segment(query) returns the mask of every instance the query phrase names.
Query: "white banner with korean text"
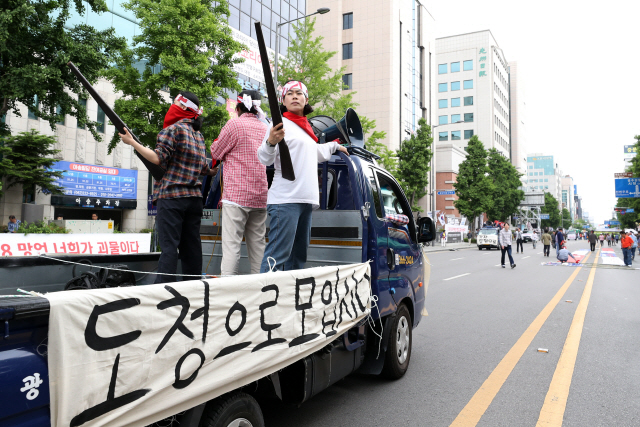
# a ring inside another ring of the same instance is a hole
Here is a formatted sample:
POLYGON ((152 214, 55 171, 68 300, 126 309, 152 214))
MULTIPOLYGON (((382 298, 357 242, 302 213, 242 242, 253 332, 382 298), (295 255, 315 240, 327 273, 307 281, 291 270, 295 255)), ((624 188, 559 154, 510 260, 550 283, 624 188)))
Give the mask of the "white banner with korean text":
POLYGON ((150 253, 151 233, 143 233, 65 234, 30 234, 8 233, 3 235, 0 244, 0 256, 36 256, 42 254, 84 254, 91 255, 106 254, 113 255, 143 253, 150 253))
POLYGON ((322 348, 365 318, 370 312, 370 269, 368 263, 336 267, 320 267, 300 270, 141 286, 81 291, 66 291, 47 294, 51 308, 49 322, 48 354, 51 426, 136 426, 147 425, 183 411, 271 374, 322 348))

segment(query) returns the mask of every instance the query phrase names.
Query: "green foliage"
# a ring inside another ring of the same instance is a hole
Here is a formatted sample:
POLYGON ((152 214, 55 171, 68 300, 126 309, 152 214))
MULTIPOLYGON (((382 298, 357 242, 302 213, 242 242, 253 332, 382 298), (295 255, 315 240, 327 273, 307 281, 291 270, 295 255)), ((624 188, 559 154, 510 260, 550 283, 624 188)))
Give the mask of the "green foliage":
POLYGON ((573 227, 579 230, 583 230, 587 229, 587 226, 591 227, 591 229, 593 229, 593 225, 588 222, 590 221, 582 219, 581 219, 577 219, 573 221, 572 227, 573 227))
MULTIPOLYGON (((618 207, 623 207, 632 208, 636 211, 632 213, 617 214, 617 218, 621 223, 621 228, 631 228, 636 229, 640 220, 640 198, 618 198, 616 205, 618 207)), ((630 167, 627 168, 627 171, 632 173, 632 177, 640 177, 640 156, 637 155, 632 158, 630 167)), ((634 145, 637 151, 640 150, 640 134, 634 137, 636 141, 634 145)))
POLYGON ((492 221, 497 220, 503 222, 507 220, 510 216, 516 213, 520 203, 524 198, 524 192, 518 188, 522 186, 520 179, 521 174, 516 169, 497 149, 493 148, 488 151, 487 165, 489 170, 489 176, 494 185, 493 200, 493 204, 487 212, 488 218, 492 221))
POLYGON ((459 170, 457 178, 457 182, 453 184, 459 199, 454 201, 454 205, 459 212, 464 216, 470 219, 470 224, 474 224, 477 217, 491 209, 493 205, 493 201, 492 196, 495 190, 495 186, 489 174, 489 169, 487 165, 487 160, 488 154, 483 145, 475 134, 469 141, 467 148, 467 157, 459 166, 459 170))
MULTIPOLYGON (((31 106, 35 115, 49 122, 52 130, 62 114, 77 117, 80 125, 86 124, 96 139, 100 141, 100 134, 96 132, 95 123, 87 118, 86 109, 79 104, 75 95, 84 92, 79 82, 66 65, 68 61, 74 62, 90 82, 94 82, 125 48, 126 40, 117 36, 113 29, 99 31, 86 25, 76 25, 71 31, 64 27, 73 9, 85 15, 87 5, 95 13, 107 11, 105 0, 87 0, 83 2, 66 0, 6 0, 0 3, 0 117, 11 110, 19 117, 18 103, 31 106), (33 105, 37 95, 38 105, 33 105)), ((6 135, 10 133, 8 126, 2 126, 0 133, 6 135)))
POLYGON ((33 129, 29 132, 22 132, 17 135, 3 137, 0 141, 0 179, 6 178, 7 187, 0 189, 0 199, 4 191, 16 185, 22 184, 24 188, 32 188, 36 186, 54 194, 62 194, 61 188, 55 184, 55 178, 62 178, 62 172, 56 172, 49 170, 57 160, 51 158, 60 151, 53 148, 57 140, 51 136, 42 135, 33 129))
MULTIPOLYGON (((631 163, 630 172, 634 173, 633 174, 633 177, 640 177, 640 156, 637 155, 632 158, 631 163)), ((636 152, 640 152, 640 135, 636 135, 634 138, 636 141, 634 145, 635 149, 636 147, 636 152)))
POLYGON ((433 154, 432 148, 433 140, 431 133, 431 128, 424 118, 419 118, 419 126, 415 134, 403 142, 399 150, 397 150, 398 162, 397 176, 410 203, 412 210, 417 211, 423 211, 417 204, 418 200, 428 193, 426 189, 429 181, 430 164, 433 154))
POLYGON ((567 229, 571 228, 572 224, 572 220, 571 215, 569 210, 563 207, 562 212, 562 218, 561 216, 562 223, 562 227, 563 229, 567 229))
POLYGON ((69 231, 62 227, 60 227, 53 223, 48 224, 43 221, 36 221, 38 222, 28 223, 24 222, 19 225, 17 233, 32 234, 65 234, 69 232, 69 231))
MULTIPOLYGON (((164 117, 172 102, 165 101, 166 91, 172 99, 182 90, 190 91, 198 96, 203 110, 204 123, 201 131, 208 144, 215 139, 229 118, 225 106, 216 105, 216 97, 225 95, 225 88, 240 90, 232 65, 242 60, 232 57, 244 47, 232 38, 230 29, 226 24, 225 17, 229 12, 226 1, 209 2, 200 0, 131 0, 124 6, 134 12, 140 24, 141 35, 134 37, 134 47, 126 51, 107 72, 116 87, 124 96, 115 101, 115 111, 134 132, 144 146, 155 147, 157 133, 163 126, 164 117), (142 75, 134 65, 137 61, 147 61, 142 75)), ((109 145, 110 152, 120 140, 116 131, 109 145)))
POLYGON ((541 220, 541 227, 550 227, 557 228, 560 224, 560 211, 558 207, 558 202, 556 198, 549 193, 545 192, 544 196, 545 198, 545 204, 541 209, 541 213, 549 214, 549 219, 547 220, 545 219, 541 220))

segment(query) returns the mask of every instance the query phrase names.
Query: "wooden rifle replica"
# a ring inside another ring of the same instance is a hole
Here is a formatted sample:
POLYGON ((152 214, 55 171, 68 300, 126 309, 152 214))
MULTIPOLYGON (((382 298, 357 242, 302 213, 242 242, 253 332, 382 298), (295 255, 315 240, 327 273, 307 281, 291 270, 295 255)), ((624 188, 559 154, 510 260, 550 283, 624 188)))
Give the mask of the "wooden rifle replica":
MULTIPOLYGON (((262 65, 268 97, 273 127, 282 123, 282 116, 279 108, 274 81, 271 70, 265 43, 260 22, 255 22, 256 36, 258 42, 260 54, 262 59, 262 65)), ((282 177, 287 180, 291 181, 295 181, 295 173, 293 167, 289 149, 283 138, 278 144, 281 166, 282 177)))
MULTIPOLYGON (((126 128, 137 143, 140 143, 139 139, 133 133, 122 120, 109 106, 102 98, 79 70, 72 62, 68 62, 67 64, 71 70, 76 76, 80 82, 98 104, 105 114, 114 125, 120 134, 124 134, 126 128)), ((141 155, 141 154, 134 150, 138 157, 149 171, 155 180, 157 181, 161 181, 166 171, 160 166, 152 163, 141 155)))

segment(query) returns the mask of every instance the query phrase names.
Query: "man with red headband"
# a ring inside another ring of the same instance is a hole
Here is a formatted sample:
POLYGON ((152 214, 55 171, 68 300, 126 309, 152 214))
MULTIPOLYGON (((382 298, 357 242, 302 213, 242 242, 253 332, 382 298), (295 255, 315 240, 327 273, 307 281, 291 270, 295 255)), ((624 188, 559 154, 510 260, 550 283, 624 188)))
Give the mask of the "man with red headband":
POLYGON ((161 283, 175 281, 175 276, 168 276, 161 273, 173 274, 177 273, 178 249, 180 254, 182 270, 186 280, 192 280, 202 274, 202 253, 199 233, 203 207, 201 189, 201 175, 212 175, 216 172, 209 169, 206 158, 204 138, 200 132, 202 120, 199 100, 195 94, 185 91, 177 95, 165 117, 164 128, 158 135, 155 150, 149 149, 136 142, 128 131, 120 135, 123 142, 131 146, 149 161, 167 170, 161 181, 154 181, 153 201, 157 206, 156 223, 162 252, 158 264, 158 273, 155 283, 161 283))
POLYGON ((211 145, 211 158, 223 161, 223 192, 221 197, 222 209, 222 252, 221 275, 238 275, 241 245, 244 235, 252 274, 259 273, 265 246, 265 229, 268 186, 265 166, 259 162, 255 152, 262 143, 264 135, 268 128, 264 114, 260 107, 262 97, 258 91, 246 90, 240 93, 237 99, 236 111, 238 118, 232 119, 223 127, 219 136, 211 145))
POLYGON ((323 144, 317 144, 318 140, 305 116, 314 110, 308 103, 308 91, 304 83, 297 81, 289 81, 283 86, 281 111, 283 115, 283 124, 270 128, 257 152, 260 162, 265 165, 275 164, 275 172, 272 184, 268 192, 267 209, 270 219, 269 240, 266 247, 260 271, 265 272, 270 271, 272 267, 278 270, 293 270, 303 268, 307 258, 307 252, 310 241, 312 210, 319 207, 318 171, 318 162, 328 161, 333 153, 338 150, 347 153, 346 148, 333 141, 323 144), (282 176, 279 152, 277 145, 283 138, 288 145, 296 178, 294 181, 285 180, 282 176), (275 266, 270 264, 270 258, 275 260, 275 266))

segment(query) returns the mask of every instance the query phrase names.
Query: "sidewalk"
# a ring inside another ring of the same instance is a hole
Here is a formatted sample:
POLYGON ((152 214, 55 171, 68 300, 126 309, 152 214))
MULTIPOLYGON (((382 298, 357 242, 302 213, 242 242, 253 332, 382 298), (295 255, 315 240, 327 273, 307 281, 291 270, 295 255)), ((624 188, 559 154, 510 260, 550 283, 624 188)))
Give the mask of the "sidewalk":
POLYGON ((457 243, 447 243, 445 247, 442 247, 440 242, 433 241, 430 246, 424 246, 424 252, 433 252, 454 251, 468 249, 477 249, 477 245, 475 243, 471 244, 465 242, 457 243))

